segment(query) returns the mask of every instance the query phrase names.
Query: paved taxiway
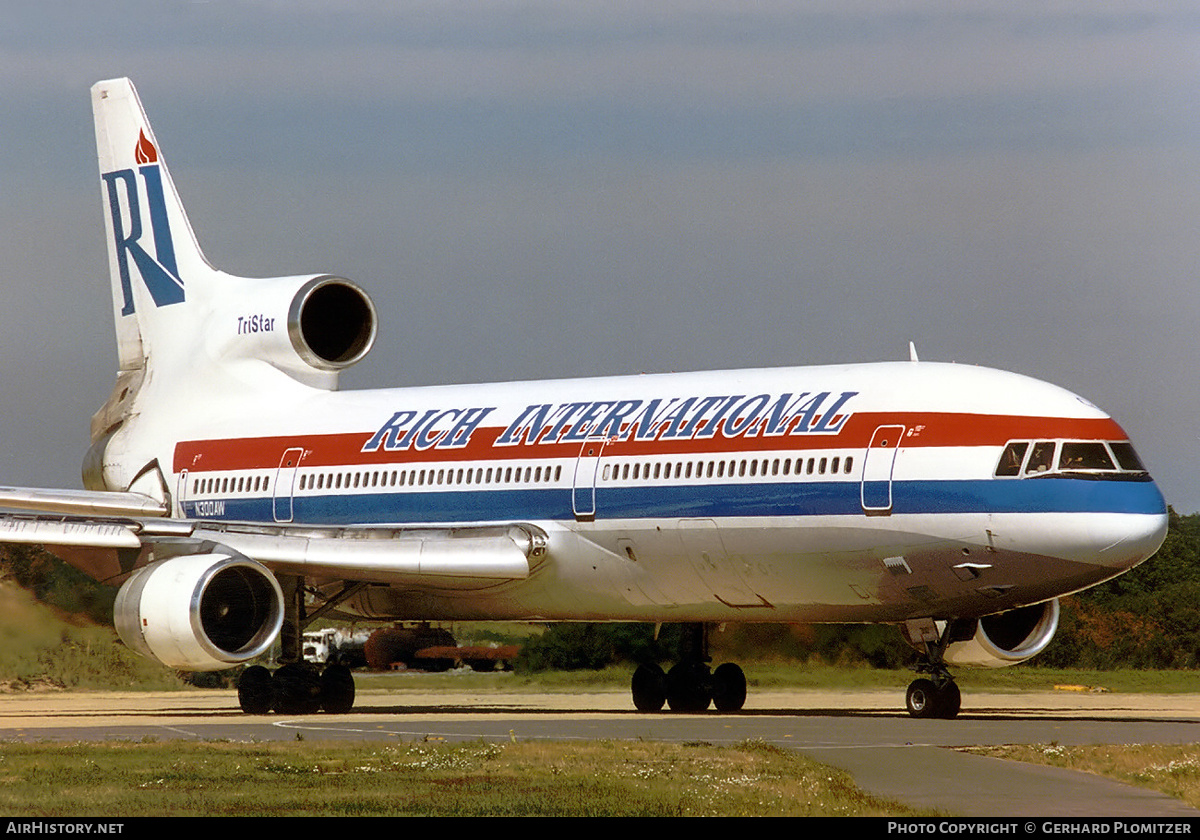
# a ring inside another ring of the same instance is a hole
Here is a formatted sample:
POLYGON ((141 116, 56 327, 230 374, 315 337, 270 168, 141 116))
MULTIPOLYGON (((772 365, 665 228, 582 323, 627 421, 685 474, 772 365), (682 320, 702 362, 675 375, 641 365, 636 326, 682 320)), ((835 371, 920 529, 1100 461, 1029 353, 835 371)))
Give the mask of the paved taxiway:
POLYGON ((1000 761, 961 753, 952 747, 987 744, 1195 743, 1200 740, 1200 696, 1097 694, 1050 692, 999 694, 969 693, 957 721, 914 720, 902 711, 902 691, 755 691, 746 710, 735 715, 645 715, 634 712, 625 692, 558 695, 452 691, 433 693, 402 690, 361 692, 353 713, 341 716, 257 717, 241 714, 233 691, 198 691, 161 693, 49 693, 0 696, 0 737, 7 740, 216 739, 248 740, 315 739, 649 739, 727 744, 755 738, 798 750, 822 762, 848 770, 867 792, 960 816, 1020 816, 1200 817, 1200 813, 1168 798, 1083 774, 1000 761))

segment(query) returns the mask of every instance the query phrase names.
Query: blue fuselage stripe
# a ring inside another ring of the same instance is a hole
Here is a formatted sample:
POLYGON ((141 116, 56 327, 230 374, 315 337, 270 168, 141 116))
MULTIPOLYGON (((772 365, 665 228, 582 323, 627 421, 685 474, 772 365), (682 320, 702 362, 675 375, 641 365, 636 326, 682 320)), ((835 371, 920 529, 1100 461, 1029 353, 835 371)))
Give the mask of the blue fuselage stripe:
MULTIPOLYGON (((892 514, 1027 513, 1114 513, 1163 514, 1167 508, 1158 487, 1151 481, 1060 479, 894 481, 891 488, 892 514)), ((573 520, 572 487, 417 491, 409 489, 372 493, 297 495, 292 504, 293 522, 337 525, 552 520, 573 520)), ((596 487, 596 519, 707 518, 863 515, 861 482, 822 482, 596 487)), ((276 508, 272 497, 230 498, 185 502, 185 514, 191 517, 246 521, 274 521, 276 508)))

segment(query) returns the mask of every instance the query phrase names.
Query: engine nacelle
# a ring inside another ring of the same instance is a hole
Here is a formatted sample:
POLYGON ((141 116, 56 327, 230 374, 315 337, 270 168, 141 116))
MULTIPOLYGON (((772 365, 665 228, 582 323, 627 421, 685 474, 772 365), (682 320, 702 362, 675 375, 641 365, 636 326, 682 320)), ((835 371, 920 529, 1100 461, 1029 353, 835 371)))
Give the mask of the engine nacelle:
POLYGON ((1057 628, 1060 614, 1059 601, 1055 600, 985 617, 975 622, 975 631, 969 639, 948 644, 944 657, 945 661, 952 664, 992 667, 1004 667, 1025 661, 1039 653, 1050 643, 1057 628))
POLYGON ((200 671, 219 670, 254 659, 267 651, 278 635, 283 622, 284 600, 279 584, 264 566, 243 556, 231 552, 175 557, 159 561, 135 572, 119 590, 114 607, 114 623, 123 643, 141 654, 179 670, 200 671))
POLYGON ((215 344, 210 350, 216 357, 225 360, 260 359, 306 382, 344 370, 364 357, 373 345, 377 330, 377 313, 366 291, 347 279, 330 275, 286 277, 257 280, 239 280, 237 294, 228 296, 232 302, 219 304, 214 313, 214 327, 208 334, 215 344))

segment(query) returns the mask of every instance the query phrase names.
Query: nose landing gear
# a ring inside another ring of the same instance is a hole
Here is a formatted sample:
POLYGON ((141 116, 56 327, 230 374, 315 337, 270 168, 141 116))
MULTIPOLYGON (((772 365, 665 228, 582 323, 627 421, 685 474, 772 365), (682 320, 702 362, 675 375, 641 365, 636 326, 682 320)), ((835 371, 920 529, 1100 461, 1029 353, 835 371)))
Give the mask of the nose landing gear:
POLYGON ((961 709, 961 692, 951 676, 943 670, 940 684, 935 674, 935 679, 918 678, 909 685, 906 695, 906 707, 910 715, 917 718, 933 718, 954 719, 961 709))
POLYGON ((958 639, 964 629, 952 621, 946 621, 940 629, 937 622, 927 620, 906 622, 902 629, 909 642, 922 654, 922 660, 916 667, 917 673, 926 673, 929 677, 919 677, 910 684, 906 693, 906 708, 911 717, 951 719, 957 717, 961 708, 961 692, 945 664, 944 655, 949 643, 958 639))

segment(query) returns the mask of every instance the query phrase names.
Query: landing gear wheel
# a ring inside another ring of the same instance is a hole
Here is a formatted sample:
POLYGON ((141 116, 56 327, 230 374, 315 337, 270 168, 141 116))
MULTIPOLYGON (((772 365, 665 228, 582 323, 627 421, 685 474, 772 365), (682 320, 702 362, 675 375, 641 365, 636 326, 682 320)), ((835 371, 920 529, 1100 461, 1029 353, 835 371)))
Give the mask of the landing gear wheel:
POLYGON ((642 712, 656 712, 662 710, 667 698, 666 675, 657 664, 643 665, 638 666, 633 675, 631 683, 631 689, 635 707, 642 712))
POLYGON ((961 708, 961 692, 956 683, 951 680, 940 687, 939 694, 939 717, 946 719, 952 719, 956 718, 961 708))
POLYGON ((352 709, 355 698, 355 686, 353 676, 349 668, 340 664, 333 664, 326 667, 320 678, 320 689, 319 698, 321 708, 332 714, 343 714, 348 712, 352 709))
POLYGON ((700 662, 681 662, 671 668, 666 677, 667 702, 672 711, 681 712, 698 712, 706 710, 711 701, 710 678, 708 667, 700 662))
POLYGON ((712 696, 713 704, 718 711, 725 712, 740 711, 744 704, 747 692, 747 685, 744 673, 740 667, 733 663, 724 663, 716 668, 711 678, 712 696))
POLYGON ((919 718, 930 718, 953 719, 957 717, 961 707, 961 692, 956 683, 951 679, 944 682, 939 686, 932 680, 922 678, 914 681, 909 686, 906 697, 906 705, 910 715, 919 718))
POLYGON ((270 713, 274 700, 274 691, 272 675, 266 667, 256 665, 245 669, 239 678, 237 689, 240 708, 247 714, 263 715, 270 713))
POLYGON ((906 706, 910 715, 916 718, 931 718, 939 716, 937 712, 939 707, 939 693, 933 681, 922 678, 913 681, 908 687, 906 695, 906 706))
POLYGON ((321 708, 321 680, 316 668, 307 663, 290 663, 282 666, 274 674, 273 681, 275 692, 275 710, 283 714, 313 714, 321 708))

